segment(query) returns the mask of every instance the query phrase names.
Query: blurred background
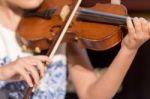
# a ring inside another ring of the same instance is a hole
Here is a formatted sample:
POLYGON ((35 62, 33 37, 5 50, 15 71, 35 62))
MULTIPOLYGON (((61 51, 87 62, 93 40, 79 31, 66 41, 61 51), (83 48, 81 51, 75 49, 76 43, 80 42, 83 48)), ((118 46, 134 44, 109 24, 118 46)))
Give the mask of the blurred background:
MULTIPOLYGON (((149 41, 143 45, 139 50, 133 62, 131 67, 122 84, 119 91, 113 99, 150 99, 150 41, 149 41)), ((117 53, 120 47, 120 44, 118 44, 118 45, 108 50, 104 51, 97 51, 87 50, 91 61, 97 73, 102 73, 105 69, 112 61, 117 53)), ((129 16, 135 17, 133 16, 142 17, 143 17, 147 19, 148 20, 150 20, 150 0, 122 0, 122 4, 126 6, 128 11, 129 16)), ((89 7, 93 6, 97 3, 110 3, 110 0, 83 0, 82 7, 89 7)), ((70 83, 68 89, 68 94, 66 95, 66 99, 78 99, 73 88, 72 87, 70 83)))

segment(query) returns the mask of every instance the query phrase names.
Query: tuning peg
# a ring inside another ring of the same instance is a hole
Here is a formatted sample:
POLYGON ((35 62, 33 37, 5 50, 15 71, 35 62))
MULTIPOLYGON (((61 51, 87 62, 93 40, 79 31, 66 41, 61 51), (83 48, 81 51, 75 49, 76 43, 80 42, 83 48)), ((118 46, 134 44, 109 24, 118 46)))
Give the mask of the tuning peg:
POLYGON ((65 22, 65 20, 67 17, 70 11, 70 7, 67 5, 65 5, 61 10, 60 16, 63 22, 64 20, 65 22))
POLYGON ((35 53, 39 53, 37 54, 41 53, 41 49, 39 47, 35 47, 35 53))
POLYGON ((21 47, 23 52, 27 52, 28 50, 27 46, 26 45, 22 45, 22 47, 21 47))

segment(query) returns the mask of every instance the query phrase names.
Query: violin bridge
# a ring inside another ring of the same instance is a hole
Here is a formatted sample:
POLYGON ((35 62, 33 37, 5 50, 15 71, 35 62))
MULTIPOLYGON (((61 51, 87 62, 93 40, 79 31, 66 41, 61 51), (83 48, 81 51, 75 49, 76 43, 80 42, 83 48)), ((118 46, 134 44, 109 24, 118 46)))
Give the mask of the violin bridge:
POLYGON ((121 4, 121 0, 111 0, 111 4, 121 5, 119 4, 121 4))
POLYGON ((65 20, 67 17, 70 11, 70 7, 67 5, 65 5, 62 9, 60 15, 60 16, 63 22, 64 20, 65 22, 65 20))

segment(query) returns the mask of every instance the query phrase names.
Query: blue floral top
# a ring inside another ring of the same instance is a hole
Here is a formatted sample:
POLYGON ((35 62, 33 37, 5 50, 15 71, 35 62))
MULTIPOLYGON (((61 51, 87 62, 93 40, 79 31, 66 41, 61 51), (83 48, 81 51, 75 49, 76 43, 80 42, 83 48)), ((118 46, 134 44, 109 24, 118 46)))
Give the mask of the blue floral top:
MULTIPOLYGON (((34 92, 32 99, 64 99, 66 91, 66 83, 67 85, 66 76, 66 58, 64 54, 58 54, 53 57, 53 63, 48 65, 48 67, 44 77, 41 81, 39 86, 38 87, 34 92)), ((2 66, 20 57, 32 55, 31 53, 27 53, 23 52, 22 51, 16 40, 15 36, 15 32, 12 31, 0 25, 0 66, 2 66)), ((7 99, 22 99, 24 92, 27 87, 27 83, 24 81, 16 82, 0 81, 0 90, 2 91, 4 90, 7 94, 7 99)))

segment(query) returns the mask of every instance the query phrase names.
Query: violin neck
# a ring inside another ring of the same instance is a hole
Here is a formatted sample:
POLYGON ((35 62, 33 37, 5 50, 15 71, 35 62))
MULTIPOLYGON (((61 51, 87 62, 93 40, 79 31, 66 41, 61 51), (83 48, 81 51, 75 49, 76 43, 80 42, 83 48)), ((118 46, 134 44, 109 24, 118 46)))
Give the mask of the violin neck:
POLYGON ((82 8, 79 12, 78 17, 77 15, 77 20, 84 21, 94 22, 98 22, 110 24, 121 25, 126 25, 126 22, 127 16, 124 16, 112 14, 99 11, 96 11, 82 8))

